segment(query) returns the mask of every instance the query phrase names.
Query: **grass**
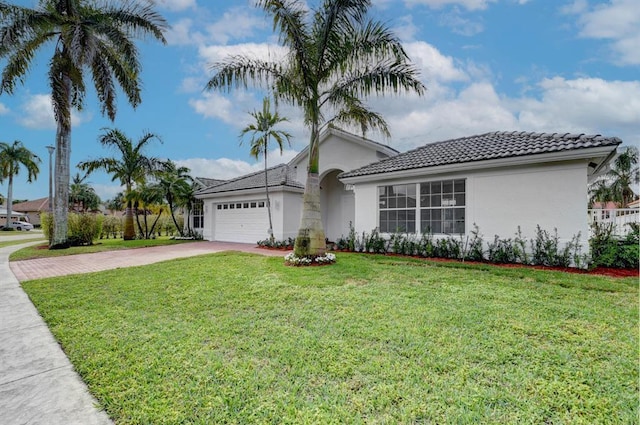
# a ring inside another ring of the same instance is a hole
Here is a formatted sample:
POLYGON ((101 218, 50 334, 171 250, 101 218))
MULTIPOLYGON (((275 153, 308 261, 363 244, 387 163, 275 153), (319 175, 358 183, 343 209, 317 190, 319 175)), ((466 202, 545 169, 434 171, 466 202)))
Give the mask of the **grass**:
POLYGON ((41 237, 33 237, 35 238, 30 238, 14 240, 2 240, 2 238, 0 238, 0 248, 15 245, 38 241, 44 239, 41 237))
POLYGON ((193 240, 177 240, 166 237, 160 237, 155 239, 130 240, 126 241, 122 239, 101 239, 94 242, 94 245, 86 246, 76 246, 61 250, 48 250, 48 243, 33 246, 22 249, 15 252, 10 255, 10 261, 15 261, 71 255, 108 251, 167 245, 189 242, 193 242, 193 240))
POLYGON ((283 266, 282 258, 233 253, 221 253, 145 266, 84 275, 24 282, 23 286, 98 401, 117 424, 306 423, 444 424, 507 423, 638 424, 638 279, 619 279, 526 269, 506 269, 490 266, 433 265, 420 260, 338 253, 338 264, 326 267, 296 268, 283 266))

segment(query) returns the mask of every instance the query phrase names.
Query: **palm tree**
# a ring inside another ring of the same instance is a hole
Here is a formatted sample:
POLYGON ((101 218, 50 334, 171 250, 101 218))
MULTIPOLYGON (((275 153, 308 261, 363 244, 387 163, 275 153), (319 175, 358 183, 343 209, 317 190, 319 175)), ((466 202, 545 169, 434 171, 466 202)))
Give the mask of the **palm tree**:
POLYGON ((265 183, 266 200, 269 222, 269 226, 268 233, 271 241, 274 241, 272 219, 270 204, 270 199, 268 187, 268 166, 267 162, 269 141, 273 138, 276 142, 282 155, 283 151, 283 144, 285 140, 290 144, 291 135, 287 132, 282 130, 276 130, 274 127, 280 123, 288 121, 286 117, 281 117, 276 110, 274 114, 271 113, 269 97, 263 98, 263 108, 261 112, 255 111, 249 114, 254 118, 255 122, 250 124, 241 131, 240 137, 242 142, 243 137, 249 133, 251 134, 250 149, 250 154, 257 160, 261 155, 264 157, 265 183))
POLYGON ((128 196, 132 191, 135 185, 143 184, 146 180, 147 175, 151 175, 160 169, 163 162, 154 157, 145 156, 143 150, 154 139, 160 140, 157 136, 151 133, 145 133, 135 144, 118 129, 105 129, 105 133, 99 137, 99 141, 103 146, 115 149, 119 157, 104 157, 79 163, 78 168, 89 174, 96 170, 101 169, 112 175, 112 181, 118 180, 125 189, 124 193, 127 200, 125 222, 123 237, 127 241, 135 238, 135 232, 133 218, 132 199, 128 196))
POLYGON ((104 205, 106 209, 116 212, 121 211, 125 206, 124 200, 124 196, 122 192, 118 192, 113 198, 108 200, 104 202, 104 205))
POLYGON ((190 183, 194 180, 189 175, 190 169, 186 167, 178 167, 173 161, 169 160, 162 165, 161 171, 157 174, 158 184, 168 205, 173 222, 181 236, 184 236, 184 231, 182 227, 178 225, 174 211, 176 207, 185 207, 192 192, 192 187, 190 183))
POLYGON ((163 198, 164 192, 162 187, 158 184, 154 184, 148 185, 145 183, 136 186, 129 194, 127 198, 131 200, 133 204, 133 209, 135 213, 135 217, 139 233, 143 239, 150 239, 159 220, 164 209, 163 202, 163 198), (157 213, 156 217, 150 229, 147 218, 153 208, 157 213), (144 219, 144 229, 141 224, 139 218, 141 211, 144 219))
POLYGON ((640 170, 638 166, 639 158, 639 153, 638 148, 631 146, 624 149, 615 159, 609 171, 603 176, 592 184, 590 188, 590 203, 601 202, 614 202, 619 207, 623 208, 629 203, 636 199, 636 195, 632 188, 633 184, 637 185, 640 181, 640 170))
POLYGON ((82 178, 79 173, 76 173, 72 180, 69 191, 69 201, 72 209, 80 212, 84 212, 98 209, 100 203, 100 199, 93 188, 87 183, 85 181, 88 176, 86 174, 82 178))
POLYGON ((27 181, 32 182, 37 176, 39 172, 38 164, 41 162, 40 158, 24 146, 22 142, 18 141, 14 141, 12 145, 0 141, 0 184, 4 179, 8 179, 8 184, 6 202, 7 207, 6 228, 10 229, 13 199, 12 200, 13 180, 14 176, 17 176, 22 165, 26 168, 28 175, 27 181))
POLYGON ((141 102, 139 54, 131 38, 149 34, 166 45, 163 33, 169 25, 154 9, 153 2, 114 2, 103 0, 41 0, 38 7, 34 9, 13 5, 0 0, 0 58, 6 58, 6 65, 2 73, 0 92, 13 93, 17 81, 22 83, 33 62, 37 51, 45 46, 55 46, 49 64, 49 78, 54 115, 57 124, 56 139, 54 213, 54 231, 50 248, 67 248, 67 225, 71 140, 71 108, 82 108, 86 92, 85 74, 89 72, 103 112, 113 122, 116 114, 116 83, 134 108, 141 102))
POLYGON ((310 11, 304 0, 258 0, 257 4, 273 19, 274 26, 280 34, 280 41, 290 52, 282 61, 260 59, 247 56, 233 56, 211 66, 215 73, 206 85, 206 89, 230 89, 234 87, 246 87, 250 84, 274 90, 274 97, 302 107, 305 125, 310 129, 307 178, 304 195, 302 216, 294 251, 297 256, 316 256, 324 254, 326 246, 321 217, 319 175, 319 136, 322 130, 333 123, 357 124, 364 133, 371 129, 376 129, 386 136, 390 136, 387 124, 381 115, 369 109, 360 98, 372 94, 396 93, 400 91, 422 93, 426 89, 418 79, 418 71, 409 61, 400 41, 385 24, 369 19, 367 13, 371 5, 371 0, 325 0, 317 10, 310 11))

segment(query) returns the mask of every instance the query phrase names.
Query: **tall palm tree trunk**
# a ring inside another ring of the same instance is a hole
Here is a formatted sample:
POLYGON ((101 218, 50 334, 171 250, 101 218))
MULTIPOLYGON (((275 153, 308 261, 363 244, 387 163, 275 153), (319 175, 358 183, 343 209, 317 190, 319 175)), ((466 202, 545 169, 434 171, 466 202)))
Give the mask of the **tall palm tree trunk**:
POLYGON ((179 226, 177 222, 177 220, 174 213, 174 209, 172 197, 169 197, 167 201, 169 206, 169 209, 171 214, 172 220, 176 229, 180 235, 180 237, 185 237, 184 233, 184 229, 179 226))
MULTIPOLYGON (((51 241, 50 249, 60 249, 69 247, 68 238, 68 212, 69 206, 68 202, 70 175, 71 124, 65 120, 59 120, 57 128, 56 141, 55 174, 54 205, 54 216, 53 237, 51 241)), ((66 87, 70 87, 69 83, 66 87)))
POLYGON ((325 254, 326 250, 326 242, 322 219, 320 197, 319 160, 319 138, 317 126, 313 126, 311 133, 312 140, 310 144, 309 155, 309 163, 307 177, 303 199, 303 205, 301 222, 294 247, 294 254, 299 257, 310 256, 321 256, 325 254))
POLYGON ((125 219, 123 237, 124 240, 131 240, 135 239, 135 234, 136 234, 134 226, 134 218, 132 201, 128 199, 125 212, 125 219))
POLYGON ((269 226, 268 232, 270 241, 273 242, 275 239, 273 232, 272 218, 271 209, 270 196, 268 187, 267 162, 267 144, 265 144, 264 154, 265 162, 264 160, 265 172, 265 184, 266 200, 266 204, 268 212, 269 226))
POLYGON ((13 175, 13 173, 10 173, 9 176, 6 203, 6 209, 7 213, 6 220, 6 226, 7 230, 12 228, 10 225, 11 221, 12 221, 11 217, 12 213, 12 205, 13 201, 12 197, 13 175))

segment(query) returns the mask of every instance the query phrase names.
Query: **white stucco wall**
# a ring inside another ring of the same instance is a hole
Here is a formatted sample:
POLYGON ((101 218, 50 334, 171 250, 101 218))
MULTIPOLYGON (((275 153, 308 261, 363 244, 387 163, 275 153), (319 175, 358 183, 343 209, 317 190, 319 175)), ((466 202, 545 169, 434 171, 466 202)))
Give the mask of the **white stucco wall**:
MULTIPOLYGON (((329 134, 320 144, 320 157, 319 162, 320 166, 319 173, 321 176, 332 170, 350 171, 378 161, 381 159, 376 152, 375 145, 369 144, 360 144, 349 140, 345 140, 333 134, 329 134)), ((289 165, 296 168, 296 180, 302 184, 306 183, 308 160, 308 155, 303 155, 293 160, 289 165)))
POLYGON ((520 225, 523 236, 530 238, 535 237, 536 224, 551 233, 556 227, 562 242, 566 242, 579 233, 584 248, 588 237, 587 208, 587 164, 583 161, 574 161, 530 166, 497 168, 491 169, 382 180, 368 183, 356 183, 355 188, 355 227, 357 232, 368 232, 377 227, 379 218, 377 187, 383 185, 415 183, 449 179, 466 178, 466 231, 468 235, 476 222, 485 240, 492 241, 495 235, 505 238, 512 238, 520 225))
POLYGON ((294 238, 297 236, 298 229, 300 224, 302 203, 302 194, 287 192, 283 194, 283 215, 281 221, 283 226, 281 239, 294 238))

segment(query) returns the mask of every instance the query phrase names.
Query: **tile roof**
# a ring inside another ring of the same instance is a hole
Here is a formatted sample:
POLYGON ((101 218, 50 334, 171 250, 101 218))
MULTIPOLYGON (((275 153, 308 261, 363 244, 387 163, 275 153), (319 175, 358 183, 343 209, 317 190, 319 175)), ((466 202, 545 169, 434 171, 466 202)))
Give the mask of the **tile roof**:
POLYGON ((21 212, 40 211, 46 211, 48 208, 48 197, 38 199, 14 204, 13 205, 11 210, 21 212))
MULTIPOLYGON (((200 195, 218 193, 242 190, 264 188, 265 184, 264 176, 265 170, 239 177, 235 179, 229 180, 224 183, 211 187, 206 188, 196 192, 196 195, 200 195)), ((268 181, 268 186, 273 187, 284 186, 304 189, 304 185, 294 179, 294 170, 285 164, 283 164, 267 169, 268 181)))
POLYGON ((200 183, 203 187, 203 188, 215 186, 226 182, 226 180, 216 179, 201 177, 196 177, 195 180, 200 183))
POLYGON ((341 174, 339 178, 345 178, 453 164, 467 163, 486 160, 514 157, 529 156, 539 154, 607 146, 614 148, 623 142, 618 137, 604 137, 600 135, 590 135, 563 133, 503 132, 493 132, 478 135, 428 144, 421 147, 355 170, 341 174))

